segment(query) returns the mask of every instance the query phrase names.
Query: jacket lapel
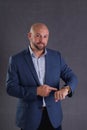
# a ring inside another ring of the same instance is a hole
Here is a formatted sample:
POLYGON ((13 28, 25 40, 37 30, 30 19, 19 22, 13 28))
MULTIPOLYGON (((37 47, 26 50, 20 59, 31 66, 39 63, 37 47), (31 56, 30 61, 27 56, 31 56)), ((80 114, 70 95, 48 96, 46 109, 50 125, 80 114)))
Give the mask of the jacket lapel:
POLYGON ((45 84, 48 84, 49 83, 49 79, 50 67, 50 63, 49 59, 50 59, 49 55, 49 51, 47 51, 47 53, 45 57, 45 84))
POLYGON ((25 59, 27 64, 28 64, 29 68, 29 69, 31 72, 33 77, 39 86, 40 84, 35 68, 34 69, 34 65, 32 59, 30 55, 29 49, 27 49, 27 50, 24 54, 25 59))

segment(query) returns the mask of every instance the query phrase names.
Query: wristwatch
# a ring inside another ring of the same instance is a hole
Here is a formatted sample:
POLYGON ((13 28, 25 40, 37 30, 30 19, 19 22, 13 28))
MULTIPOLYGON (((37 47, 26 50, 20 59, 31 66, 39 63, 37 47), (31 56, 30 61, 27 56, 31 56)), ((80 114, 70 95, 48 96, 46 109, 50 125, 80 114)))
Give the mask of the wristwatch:
POLYGON ((68 91, 68 95, 71 91, 71 90, 70 86, 65 86, 64 89, 65 87, 68 91))

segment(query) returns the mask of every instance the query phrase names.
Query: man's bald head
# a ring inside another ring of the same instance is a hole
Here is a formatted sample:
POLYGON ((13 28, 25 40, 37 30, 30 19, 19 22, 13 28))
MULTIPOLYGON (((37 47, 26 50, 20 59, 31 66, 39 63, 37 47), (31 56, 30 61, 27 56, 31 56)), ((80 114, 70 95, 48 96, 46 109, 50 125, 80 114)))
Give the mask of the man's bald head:
POLYGON ((30 32, 28 34, 28 38, 30 42, 30 47, 31 45, 32 50, 37 51, 45 52, 44 51, 44 50, 47 45, 49 36, 49 32, 48 28, 45 24, 41 23, 36 23, 32 25, 30 29, 30 32))
POLYGON ((49 30, 47 26, 43 23, 36 23, 32 25, 30 29, 30 32, 36 31, 38 29, 43 29, 48 31, 49 34, 49 30))

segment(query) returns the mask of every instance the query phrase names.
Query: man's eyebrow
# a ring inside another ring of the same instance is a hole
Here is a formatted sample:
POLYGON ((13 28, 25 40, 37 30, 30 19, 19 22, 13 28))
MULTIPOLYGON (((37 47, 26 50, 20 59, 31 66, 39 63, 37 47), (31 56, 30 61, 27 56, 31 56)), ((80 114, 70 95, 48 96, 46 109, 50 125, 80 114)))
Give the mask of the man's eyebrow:
POLYGON ((42 35, 40 33, 36 33, 36 35, 39 34, 37 35, 42 35))

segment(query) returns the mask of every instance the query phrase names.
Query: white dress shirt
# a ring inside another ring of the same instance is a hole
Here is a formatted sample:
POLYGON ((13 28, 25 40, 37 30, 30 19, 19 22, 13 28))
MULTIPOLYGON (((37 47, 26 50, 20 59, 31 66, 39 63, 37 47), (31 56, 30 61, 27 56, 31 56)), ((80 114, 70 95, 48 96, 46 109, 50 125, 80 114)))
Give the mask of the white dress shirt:
MULTIPOLYGON (((45 76, 45 55, 47 54, 47 50, 45 48, 45 51, 43 55, 38 58, 36 57, 34 53, 30 47, 29 45, 29 48, 32 59, 36 72, 40 83, 42 86, 44 84, 45 76)), ((43 96, 43 106, 46 106, 46 104, 43 96)))

